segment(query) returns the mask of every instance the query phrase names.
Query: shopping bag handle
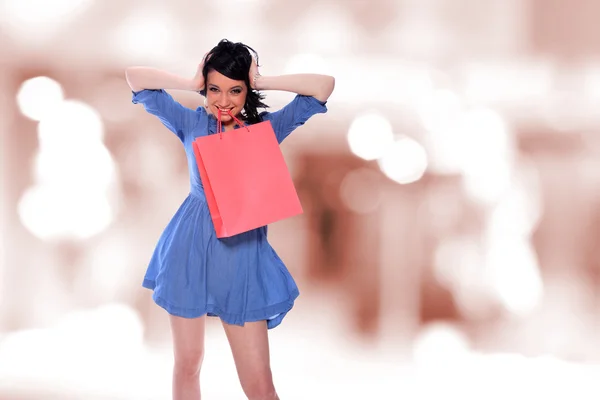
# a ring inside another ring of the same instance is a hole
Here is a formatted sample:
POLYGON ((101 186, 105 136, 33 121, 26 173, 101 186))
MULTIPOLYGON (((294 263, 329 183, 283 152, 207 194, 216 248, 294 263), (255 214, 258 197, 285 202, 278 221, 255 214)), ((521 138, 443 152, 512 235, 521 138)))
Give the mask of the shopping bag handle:
MULTIPOLYGON (((220 135, 220 139, 222 139, 222 133, 221 128, 222 130, 221 115, 221 109, 218 109, 217 127, 217 131, 220 135)), ((241 121, 231 113, 231 110, 227 110, 227 114, 233 118, 240 127, 244 127, 250 132, 249 128, 242 123, 244 122, 241 121)))

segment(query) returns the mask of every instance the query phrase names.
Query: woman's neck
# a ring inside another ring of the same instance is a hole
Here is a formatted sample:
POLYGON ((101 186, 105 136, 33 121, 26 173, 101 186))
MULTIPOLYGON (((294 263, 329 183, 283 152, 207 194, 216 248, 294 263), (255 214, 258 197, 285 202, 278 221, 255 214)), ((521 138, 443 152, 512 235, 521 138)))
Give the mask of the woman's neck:
POLYGON ((232 122, 223 123, 222 126, 222 130, 225 131, 229 131, 235 129, 236 123, 235 121, 230 121, 232 122))

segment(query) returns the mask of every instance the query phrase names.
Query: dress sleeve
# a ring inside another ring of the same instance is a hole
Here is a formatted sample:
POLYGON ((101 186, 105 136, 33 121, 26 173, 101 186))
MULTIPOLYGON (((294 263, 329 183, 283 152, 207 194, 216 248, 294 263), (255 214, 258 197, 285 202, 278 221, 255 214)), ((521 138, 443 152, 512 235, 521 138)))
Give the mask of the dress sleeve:
POLYGON ((297 128, 301 126, 311 117, 316 114, 327 112, 326 102, 322 102, 311 96, 297 95, 292 101, 279 110, 271 113, 267 112, 262 115, 263 121, 270 120, 279 143, 280 143, 292 132, 297 128))
POLYGON ((148 113, 152 114, 158 117, 161 122, 171 131, 177 135, 182 142, 184 142, 184 138, 195 126, 198 120, 198 115, 195 111, 184 106, 173 99, 173 97, 164 90, 152 90, 146 89, 138 92, 133 92, 132 101, 133 104, 141 103, 148 113))

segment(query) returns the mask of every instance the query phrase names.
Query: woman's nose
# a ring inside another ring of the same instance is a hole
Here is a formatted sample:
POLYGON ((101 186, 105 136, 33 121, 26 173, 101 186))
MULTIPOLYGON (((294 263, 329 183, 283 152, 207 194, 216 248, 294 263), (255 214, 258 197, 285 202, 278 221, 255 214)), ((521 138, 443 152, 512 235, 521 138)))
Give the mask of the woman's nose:
POLYGON ((224 106, 228 105, 230 103, 228 94, 222 93, 219 98, 218 101, 219 105, 224 106))

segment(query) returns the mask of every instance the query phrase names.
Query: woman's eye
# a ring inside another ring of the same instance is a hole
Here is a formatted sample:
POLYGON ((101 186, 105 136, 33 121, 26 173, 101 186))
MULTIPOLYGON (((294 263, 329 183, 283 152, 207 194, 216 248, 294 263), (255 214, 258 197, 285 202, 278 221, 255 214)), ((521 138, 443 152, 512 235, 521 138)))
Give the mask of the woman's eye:
POLYGON ((209 89, 211 92, 216 92, 219 90, 213 87, 209 89))
POLYGON ((232 92, 235 94, 240 94, 241 92, 241 90, 239 89, 234 89, 232 92))

